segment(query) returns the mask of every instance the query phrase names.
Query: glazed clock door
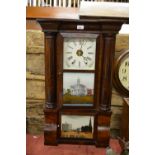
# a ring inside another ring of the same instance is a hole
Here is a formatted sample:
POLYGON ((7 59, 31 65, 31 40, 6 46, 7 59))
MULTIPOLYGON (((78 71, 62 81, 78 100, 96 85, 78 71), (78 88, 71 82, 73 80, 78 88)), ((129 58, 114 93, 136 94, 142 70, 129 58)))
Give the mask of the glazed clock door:
POLYGON ((97 39, 98 35, 96 34, 92 34, 70 33, 60 33, 57 40, 58 42, 58 47, 59 54, 57 57, 58 72, 60 75, 60 80, 58 83, 58 89, 59 87, 58 94, 58 101, 61 106, 67 106, 76 107, 74 106, 83 107, 93 107, 95 102, 95 79, 96 59, 97 39))
POLYGON ((97 53, 98 45, 97 43, 99 36, 98 34, 73 33, 59 33, 57 39, 57 49, 58 53, 57 58, 58 83, 58 88, 57 92, 58 96, 57 100, 60 107, 61 107, 59 115, 59 138, 62 140, 70 141, 74 142, 80 140, 94 142, 96 130, 95 125, 96 112, 92 112, 95 106, 96 102, 96 76, 97 60, 96 62, 97 57, 97 53))

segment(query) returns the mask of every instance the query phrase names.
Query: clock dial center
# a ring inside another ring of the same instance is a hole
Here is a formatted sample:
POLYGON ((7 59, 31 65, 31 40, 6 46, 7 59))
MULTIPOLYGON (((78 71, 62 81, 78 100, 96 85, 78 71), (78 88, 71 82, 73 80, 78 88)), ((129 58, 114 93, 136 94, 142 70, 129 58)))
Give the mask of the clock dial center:
POLYGON ((78 57, 79 56, 83 56, 83 51, 80 49, 78 49, 76 53, 78 57))

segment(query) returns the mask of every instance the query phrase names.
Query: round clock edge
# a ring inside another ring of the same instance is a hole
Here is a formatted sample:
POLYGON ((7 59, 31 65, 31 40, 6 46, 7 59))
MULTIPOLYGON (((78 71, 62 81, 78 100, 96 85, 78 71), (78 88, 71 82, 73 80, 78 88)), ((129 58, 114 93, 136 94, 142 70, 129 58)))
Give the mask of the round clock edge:
POLYGON ((128 49, 124 49, 120 51, 121 53, 115 60, 114 64, 113 81, 113 85, 114 87, 118 92, 119 93, 124 97, 129 97, 129 90, 124 87, 121 82, 119 78, 119 69, 121 64, 129 54, 129 50, 128 49))

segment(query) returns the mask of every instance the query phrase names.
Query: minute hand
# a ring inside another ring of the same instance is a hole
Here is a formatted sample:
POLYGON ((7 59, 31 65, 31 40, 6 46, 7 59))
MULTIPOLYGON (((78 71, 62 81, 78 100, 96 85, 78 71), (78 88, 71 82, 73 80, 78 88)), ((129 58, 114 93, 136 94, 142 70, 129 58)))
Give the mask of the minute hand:
POLYGON ((84 60, 85 64, 87 64, 88 58, 83 56, 82 56, 84 60))
POLYGON ((81 44, 80 50, 81 48, 82 50, 82 46, 86 44, 87 41, 84 40, 81 44))

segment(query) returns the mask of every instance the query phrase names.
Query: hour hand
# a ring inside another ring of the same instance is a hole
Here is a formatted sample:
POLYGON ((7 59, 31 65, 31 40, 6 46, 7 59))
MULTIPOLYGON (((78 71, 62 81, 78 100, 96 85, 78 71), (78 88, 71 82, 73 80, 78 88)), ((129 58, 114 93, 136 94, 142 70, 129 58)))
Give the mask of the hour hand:
POLYGON ((87 57, 82 56, 84 60, 84 63, 87 64, 88 62, 86 61, 88 61, 87 57))

